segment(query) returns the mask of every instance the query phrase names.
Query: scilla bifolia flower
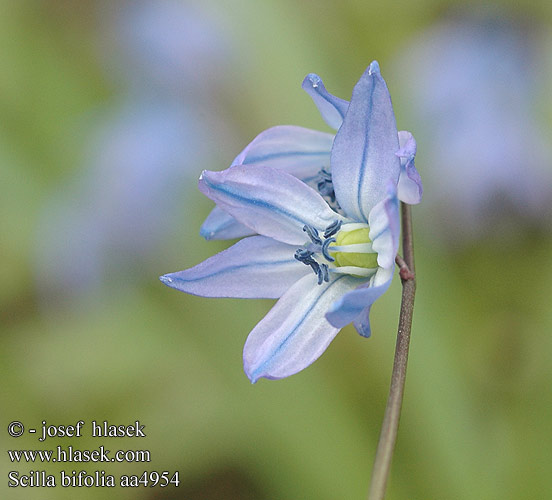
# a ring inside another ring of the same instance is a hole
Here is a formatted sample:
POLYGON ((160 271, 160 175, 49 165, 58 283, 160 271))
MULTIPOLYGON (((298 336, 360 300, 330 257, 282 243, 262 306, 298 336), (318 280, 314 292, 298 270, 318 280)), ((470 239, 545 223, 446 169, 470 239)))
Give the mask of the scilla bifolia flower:
POLYGON ((417 204, 421 198, 421 182, 414 165, 416 144, 411 134, 397 131, 391 100, 377 62, 373 62, 355 86, 350 104, 329 94, 318 76, 309 74, 302 85, 314 100, 326 122, 338 130, 336 136, 297 127, 275 127, 260 134, 236 159, 231 167, 221 172, 203 171, 199 181, 199 189, 218 205, 202 226, 202 234, 209 238, 227 238, 250 235, 226 250, 187 270, 162 276, 161 280, 169 286, 191 294, 212 297, 279 298, 278 302, 249 335, 244 348, 244 369, 253 383, 260 378, 278 379, 297 373, 319 357, 341 328, 352 322, 362 336, 370 336, 369 313, 372 303, 388 289, 392 278, 399 237, 398 200, 417 204))

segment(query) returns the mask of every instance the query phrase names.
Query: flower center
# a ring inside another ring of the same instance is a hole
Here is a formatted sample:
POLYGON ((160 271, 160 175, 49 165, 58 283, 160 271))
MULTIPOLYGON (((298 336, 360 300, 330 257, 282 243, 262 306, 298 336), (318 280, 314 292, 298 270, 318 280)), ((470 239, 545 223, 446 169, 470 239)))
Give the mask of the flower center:
POLYGON ((361 223, 351 223, 343 224, 337 220, 328 226, 321 236, 317 229, 307 225, 303 228, 312 242, 297 250, 294 257, 302 263, 311 267, 313 271, 318 277, 318 284, 322 284, 324 281, 328 282, 330 273, 348 274, 357 277, 367 278, 372 276, 378 268, 377 255, 373 250, 369 234, 369 225, 361 223), (329 264, 318 262, 324 258, 329 264))
POLYGON ((353 226, 353 224, 343 226, 345 227, 337 233, 335 243, 329 245, 329 253, 335 258, 336 266, 340 267, 351 266, 367 269, 377 268, 377 253, 373 252, 369 235, 369 226, 365 224, 357 224, 364 227, 354 228, 348 231, 346 226, 353 226))

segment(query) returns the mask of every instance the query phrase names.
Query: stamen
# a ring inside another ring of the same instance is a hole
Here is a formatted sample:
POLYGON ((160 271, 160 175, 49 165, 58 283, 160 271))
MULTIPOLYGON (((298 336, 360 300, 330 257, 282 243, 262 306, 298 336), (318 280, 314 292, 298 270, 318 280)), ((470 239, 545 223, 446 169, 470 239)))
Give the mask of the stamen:
POLYGON ((320 275, 320 267, 318 263, 316 261, 312 260, 312 261, 308 263, 311 267, 315 274, 320 275))
POLYGON ((321 269, 319 267, 317 275, 318 280, 317 284, 320 285, 321 285, 323 281, 323 277, 321 269))
POLYGON ((318 230, 312 226, 306 225, 303 227, 303 231, 305 231, 313 243, 321 245, 322 241, 320 237, 319 238, 318 230))
POLYGON ((336 242, 336 238, 327 238, 323 243, 321 247, 321 250, 324 257, 330 262, 334 262, 336 260, 329 253, 328 248, 331 243, 336 242))
POLYGON ((318 173, 317 188, 321 195, 326 198, 326 200, 332 209, 339 213, 344 214, 336 198, 333 184, 332 180, 332 176, 330 172, 323 167, 318 173))
POLYGON ((321 178, 321 180, 326 180, 324 181, 330 182, 332 181, 332 177, 330 172, 324 168, 322 168, 318 173, 318 174, 321 178))
POLYGON ((318 285, 321 285, 325 280, 325 282, 329 282, 329 273, 328 266, 325 264, 321 264, 321 265, 317 267, 317 271, 316 272, 318 280, 318 285))
POLYGON ((323 168, 318 173, 320 179, 317 184, 318 189, 321 194, 330 198, 331 202, 335 202, 335 194, 332 181, 331 173, 323 168))
POLYGON ((324 238, 328 238, 332 236, 337 233, 340 229, 342 225, 342 221, 340 220, 335 220, 334 222, 327 227, 324 233, 324 238))
POLYGON ((321 284, 321 276, 323 272, 320 268, 320 266, 313 258, 314 253, 307 249, 300 248, 295 251, 294 257, 300 262, 311 267, 313 271, 318 277, 319 284, 321 284))
MULTIPOLYGON (((350 274, 354 276, 362 277, 371 276, 376 270, 353 266, 340 266, 331 268, 325 263, 320 263, 315 259, 315 255, 320 254, 331 264, 337 260, 330 254, 338 251, 342 253, 371 253, 372 249, 369 243, 353 244, 329 247, 333 243, 338 242, 333 236, 337 234, 342 228, 343 220, 336 220, 328 225, 321 238, 318 230, 314 227, 306 224, 303 229, 309 237, 312 243, 308 243, 304 247, 297 249, 294 255, 295 259, 310 267, 317 277, 319 286, 324 282, 329 282, 330 272, 350 274)), ((352 226, 357 229, 358 224, 345 224, 345 226, 352 226)), ((368 225, 360 224, 361 228, 366 229, 368 225)))
POLYGON ((298 261, 303 262, 304 262, 310 258, 315 253, 307 249, 302 248, 298 248, 300 249, 297 249, 294 256, 298 261))

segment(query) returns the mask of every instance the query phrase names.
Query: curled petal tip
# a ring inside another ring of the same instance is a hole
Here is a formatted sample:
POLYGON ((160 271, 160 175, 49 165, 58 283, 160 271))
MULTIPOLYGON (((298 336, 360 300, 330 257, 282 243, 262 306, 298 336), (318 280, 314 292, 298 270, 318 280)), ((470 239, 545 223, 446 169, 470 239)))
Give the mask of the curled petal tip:
POLYGON ((255 384, 261 377, 249 364, 247 360, 246 360, 244 355, 243 363, 244 367, 244 371, 248 379, 250 380, 251 384, 255 384))
POLYGON ((350 103, 334 96, 327 91, 321 78, 317 74, 309 73, 303 81, 302 87, 310 96, 319 110, 323 118, 329 126, 337 130, 341 125, 350 103))
POLYGON ((210 230, 206 230, 203 228, 201 228, 200 231, 200 236, 201 236, 206 240, 212 240, 215 234, 215 232, 210 230))
POLYGON ((159 278, 161 282, 168 286, 172 286, 173 282, 173 279, 169 276, 171 275, 162 275, 164 276, 160 276, 159 278))
POLYGON ((417 145, 415 140, 413 136, 410 132, 406 131, 399 131, 398 133, 400 149, 394 154, 400 158, 410 158, 415 156, 417 151, 417 145))
POLYGON ((415 167, 414 161, 417 149, 416 141, 411 133, 407 131, 399 131, 398 133, 400 148, 395 154, 400 158, 401 170, 398 186, 398 195, 400 200, 409 204, 416 204, 421 202, 423 190, 421 179, 419 174, 415 167))
POLYGON ((212 194, 211 192, 212 188, 212 184, 217 182, 221 175, 224 175, 225 171, 221 171, 219 172, 215 171, 203 170, 198 180, 198 186, 200 191, 208 197, 212 199, 212 194))
POLYGON ((416 155, 405 148, 400 148, 394 155, 400 158, 412 158, 416 155))
POLYGON ((314 88, 318 87, 321 81, 321 79, 317 74, 313 73, 309 73, 305 78, 303 82, 303 86, 305 86, 309 85, 314 88))
POLYGON ((370 75, 374 74, 376 75, 380 75, 380 69, 379 64, 375 59, 370 65, 369 69, 369 73, 370 75))

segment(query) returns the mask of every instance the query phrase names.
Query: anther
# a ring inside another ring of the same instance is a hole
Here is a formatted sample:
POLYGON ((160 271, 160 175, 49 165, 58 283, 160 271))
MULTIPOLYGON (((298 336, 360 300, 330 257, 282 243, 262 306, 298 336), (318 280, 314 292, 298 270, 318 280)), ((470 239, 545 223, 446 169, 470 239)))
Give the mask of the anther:
POLYGON ((322 240, 319 236, 317 229, 311 226, 307 225, 303 226, 303 231, 305 231, 313 243, 320 245, 322 244, 322 240))
POLYGON ((331 173, 324 168, 322 168, 318 173, 322 180, 330 182, 332 181, 332 178, 331 173))
POLYGON ((318 276, 320 281, 320 275, 321 273, 320 266, 313 258, 314 253, 308 249, 297 249, 294 255, 295 259, 302 263, 311 267, 314 273, 318 276))
POLYGON ((318 281, 318 285, 321 285, 324 281, 329 282, 329 273, 328 266, 325 264, 321 264, 318 268, 316 273, 317 275, 318 281))
MULTIPOLYGON (((324 282, 329 282, 329 266, 324 263, 320 264, 314 257, 316 253, 321 253, 324 258, 329 262, 334 262, 335 258, 330 255, 330 245, 336 242, 336 238, 331 237, 339 232, 342 225, 342 220, 334 220, 325 230, 321 238, 318 231, 314 226, 306 225, 302 228, 307 234, 312 242, 316 247, 309 245, 310 248, 301 248, 297 249, 294 255, 295 259, 304 264, 310 266, 317 277, 319 286, 324 282)), ((325 172, 328 176, 330 174, 325 172)))
POLYGON ((320 266, 316 261, 312 260, 311 262, 305 263, 309 265, 310 265, 315 274, 319 277, 321 272, 320 270, 320 266))
POLYGON ((318 285, 321 285, 323 281, 323 274, 321 269, 319 267, 317 274, 318 281, 317 282, 318 285))
POLYGON ((336 242, 336 238, 327 238, 323 243, 321 247, 321 251, 324 257, 330 262, 334 262, 335 260, 329 253, 329 245, 334 242, 336 242))
POLYGON ((335 220, 334 222, 329 225, 326 229, 324 233, 324 238, 328 238, 332 236, 337 233, 340 229, 342 224, 342 220, 335 220))
POLYGON ((308 263, 305 261, 309 260, 313 260, 311 258, 314 253, 308 249, 300 248, 298 249, 297 249, 294 255, 294 256, 298 261, 308 263))
POLYGON ((324 196, 329 197, 332 203, 335 202, 335 194, 332 180, 331 173, 324 169, 321 169, 318 173, 319 179, 317 183, 317 187, 320 193, 324 196))

